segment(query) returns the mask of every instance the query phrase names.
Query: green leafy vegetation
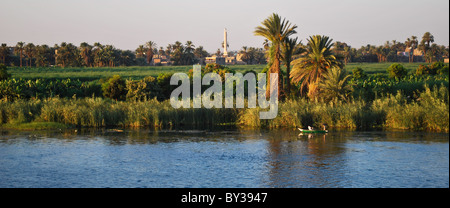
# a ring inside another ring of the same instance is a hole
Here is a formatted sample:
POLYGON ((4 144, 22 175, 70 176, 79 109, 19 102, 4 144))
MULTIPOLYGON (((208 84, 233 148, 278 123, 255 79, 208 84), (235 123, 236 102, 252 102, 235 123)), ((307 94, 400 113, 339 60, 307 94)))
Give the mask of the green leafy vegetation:
MULTIPOLYGON (((259 108, 247 109, 175 109, 170 106, 168 100, 172 91, 178 86, 169 85, 173 73, 184 72, 192 78, 192 64, 205 64, 208 53, 200 46, 196 47, 192 41, 181 42, 177 41, 164 48, 151 41, 137 47, 134 51, 117 49, 112 45, 82 43, 78 46, 64 42, 53 47, 22 42, 10 47, 3 43, 0 48, 0 99, 0 125, 5 128, 20 126, 32 129, 34 125, 49 128, 58 124, 83 127, 122 126, 189 126, 200 127, 229 124, 262 128, 318 126, 325 122, 331 127, 340 127, 360 129, 383 128, 448 131, 449 66, 442 61, 449 56, 449 48, 435 44, 433 35, 427 31, 420 39, 413 35, 404 42, 394 40, 378 46, 368 44, 357 49, 343 42, 335 41, 327 35, 314 35, 309 37, 305 45, 293 36, 299 28, 288 20, 275 13, 270 15, 255 28, 254 35, 265 38, 261 48, 243 46, 240 51, 230 51, 229 55, 242 64, 258 64, 254 65, 232 65, 206 64, 201 70, 202 75, 211 72, 217 73, 224 79, 225 73, 278 73, 278 83, 267 84, 278 86, 279 114, 274 120, 259 120, 259 108)), ((214 55, 223 56, 220 49, 214 55)), ((202 85, 202 91, 210 86, 202 85)))

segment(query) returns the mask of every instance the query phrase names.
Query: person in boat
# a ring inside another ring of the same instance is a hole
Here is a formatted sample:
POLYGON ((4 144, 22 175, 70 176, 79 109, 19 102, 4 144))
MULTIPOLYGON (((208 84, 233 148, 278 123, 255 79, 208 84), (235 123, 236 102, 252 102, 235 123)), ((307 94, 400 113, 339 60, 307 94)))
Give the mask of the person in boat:
POLYGON ((308 130, 314 130, 314 127, 308 126, 308 130))
POLYGON ((324 132, 325 130, 326 132, 327 124, 322 124, 324 132))

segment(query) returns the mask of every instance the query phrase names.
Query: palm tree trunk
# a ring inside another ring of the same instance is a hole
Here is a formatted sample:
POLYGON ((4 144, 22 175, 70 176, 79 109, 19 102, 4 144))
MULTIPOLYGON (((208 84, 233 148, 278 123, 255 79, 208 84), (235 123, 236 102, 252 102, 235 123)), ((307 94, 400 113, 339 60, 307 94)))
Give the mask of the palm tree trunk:
POLYGON ((287 63, 286 66, 287 80, 286 95, 289 96, 290 96, 290 63, 287 63))
POLYGON ((20 67, 22 67, 22 55, 23 57, 22 51, 20 51, 20 67))

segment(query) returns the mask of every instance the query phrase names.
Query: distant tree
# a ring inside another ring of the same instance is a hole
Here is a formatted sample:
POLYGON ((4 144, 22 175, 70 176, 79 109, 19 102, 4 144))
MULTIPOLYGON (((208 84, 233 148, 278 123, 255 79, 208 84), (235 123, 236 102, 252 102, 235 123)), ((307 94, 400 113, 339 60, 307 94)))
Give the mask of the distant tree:
POLYGON ((138 58, 142 58, 144 57, 145 49, 144 45, 139 45, 137 49, 135 50, 136 52, 136 57, 138 58))
POLYGON ((411 38, 407 38, 407 40, 405 42, 406 47, 409 49, 408 58, 409 58, 409 62, 412 63, 413 61, 413 56, 414 50, 417 44, 417 37, 413 36, 411 38))
POLYGON ((182 43, 178 41, 176 41, 172 46, 171 61, 173 61, 173 64, 176 65, 183 65, 184 63, 185 53, 185 49, 182 43))
POLYGON ((22 64, 22 62, 23 56, 25 43, 23 42, 18 42, 15 47, 14 50, 16 54, 19 54, 20 62, 20 67, 24 66, 22 64))
POLYGON ((35 47, 36 46, 32 43, 29 43, 25 45, 24 50, 25 53, 28 58, 28 62, 29 61, 27 64, 30 68, 32 65, 32 61, 34 53, 35 47))
POLYGON ((40 66, 40 67, 48 65, 49 61, 48 58, 50 55, 50 48, 46 45, 37 45, 35 48, 35 62, 36 66, 40 66))
POLYGON ((428 49, 429 51, 431 48, 431 43, 435 42, 434 41, 434 37, 430 32, 426 32, 423 36, 421 41, 419 47, 423 52, 424 55, 427 62, 431 63, 432 59, 429 59, 431 58, 427 56, 428 49))
POLYGON ((7 44, 3 43, 0 48, 0 56, 3 64, 6 64, 6 59, 9 55, 10 52, 8 46, 7 48, 7 44))
POLYGON ((103 48, 102 53, 102 57, 106 65, 107 65, 110 67, 115 67, 115 62, 118 56, 119 56, 117 50, 114 46, 110 45, 107 45, 103 48))
POLYGON ((165 56, 166 55, 165 52, 164 48, 162 47, 161 46, 158 52, 159 55, 161 56, 165 56))
POLYGON ((216 53, 214 54, 217 56, 221 56, 222 53, 220 49, 217 49, 216 53))
POLYGON ((239 53, 241 54, 241 60, 247 63, 248 64, 250 59, 248 51, 248 47, 247 46, 243 46, 239 53))
POLYGON ((167 46, 165 51, 166 55, 170 56, 173 50, 173 48, 172 44, 168 44, 168 46, 167 46))
POLYGON ((130 66, 135 64, 135 57, 136 59, 135 53, 129 50, 124 50, 126 51, 121 51, 120 56, 120 64, 123 66, 130 66))
POLYGON ((150 65, 153 58, 153 54, 154 55, 153 49, 156 48, 156 43, 152 41, 150 41, 146 43, 147 54, 146 52, 147 61, 148 65, 149 63, 150 65))
POLYGON ((93 47, 87 43, 86 42, 82 42, 84 43, 81 43, 79 49, 81 58, 82 58, 84 62, 83 62, 85 66, 89 67, 92 66, 92 51, 93 47))
POLYGON ((351 46, 345 46, 343 49, 342 53, 344 60, 344 64, 347 65, 347 63, 351 60, 352 56, 352 52, 351 54, 352 49, 351 46))
POLYGON ((57 50, 57 59, 60 64, 61 62, 62 67, 70 66, 74 66, 78 65, 78 48, 74 45, 71 43, 62 42, 57 50))
POLYGON ((190 65, 194 63, 194 58, 195 58, 194 54, 195 46, 192 41, 187 41, 185 45, 185 48, 184 53, 185 51, 184 58, 184 64, 189 65, 190 65))
POLYGON ((205 50, 204 50, 203 46, 198 46, 194 51, 194 55, 197 60, 199 60, 199 62, 203 64, 204 63, 204 59, 209 56, 208 52, 205 50))

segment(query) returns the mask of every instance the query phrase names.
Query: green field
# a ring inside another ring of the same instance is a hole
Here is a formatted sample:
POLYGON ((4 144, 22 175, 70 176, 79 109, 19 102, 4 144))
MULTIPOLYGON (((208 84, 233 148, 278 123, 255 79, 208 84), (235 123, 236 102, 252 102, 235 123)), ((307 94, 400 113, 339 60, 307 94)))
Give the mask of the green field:
MULTIPOLYGON (((350 72, 357 67, 361 67, 365 72, 369 74, 382 73, 386 73, 387 68, 394 63, 385 62, 387 63, 349 63, 345 66, 345 70, 346 69, 350 72)), ((408 73, 415 72, 415 71, 419 65, 431 65, 428 63, 399 63, 402 65, 408 70, 408 73)))
MULTIPOLYGON (((36 78, 59 79, 67 79, 94 80, 109 77, 115 75, 120 75, 121 77, 133 79, 141 79, 148 76, 152 76, 156 77, 162 73, 170 73, 183 72, 187 73, 193 66, 132 66, 128 67, 115 67, 111 68, 109 67, 87 68, 78 67, 70 68, 43 67, 31 68, 26 68, 12 67, 8 69, 8 72, 12 74, 12 78, 36 79, 36 78)), ((266 65, 235 65, 229 67, 237 72, 244 72, 248 70, 253 70, 259 73, 266 65)))
MULTIPOLYGON (((161 73, 170 73, 183 72, 187 73, 193 66, 131 66, 129 67, 116 67, 112 68, 108 67, 92 68, 85 68, 81 67, 71 68, 61 68, 47 67, 27 68, 11 67, 8 71, 12 74, 12 78, 37 79, 35 78, 66 79, 95 80, 112 76, 113 75, 119 75, 125 78, 136 79, 141 79, 147 76, 157 76, 161 73)), ((367 74, 382 73, 386 73, 386 69, 393 63, 350 63, 345 67, 349 72, 356 67, 361 67, 367 74)), ((257 72, 259 72, 267 65, 231 65, 227 66, 237 72, 244 72, 250 70, 257 72)), ((410 72, 415 70, 419 65, 425 63, 402 63, 408 70, 410 72)))

